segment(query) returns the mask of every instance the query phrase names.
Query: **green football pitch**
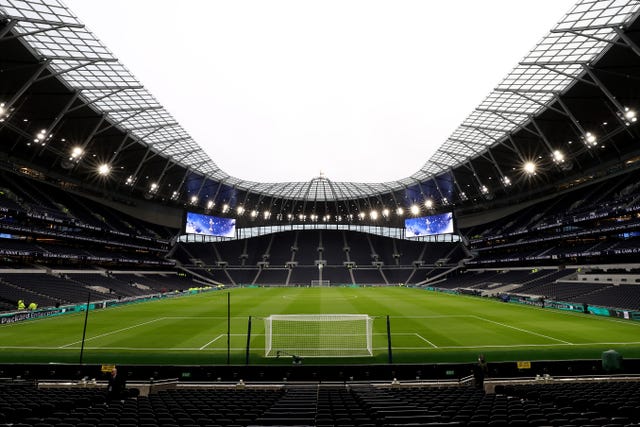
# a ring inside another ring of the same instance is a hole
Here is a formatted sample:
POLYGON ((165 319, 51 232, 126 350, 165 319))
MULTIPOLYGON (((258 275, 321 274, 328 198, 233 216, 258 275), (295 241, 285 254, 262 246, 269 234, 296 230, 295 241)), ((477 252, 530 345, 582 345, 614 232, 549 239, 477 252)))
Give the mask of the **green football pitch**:
MULTIPOLYGON (((252 318, 250 364, 291 364, 290 358, 265 357, 265 327, 263 318, 272 314, 367 314, 373 317, 373 355, 366 357, 326 358, 310 359, 306 363, 384 363, 388 361, 386 316, 390 317, 393 363, 473 362, 480 353, 492 361, 518 361, 580 359, 599 359, 603 351, 614 348, 627 358, 640 358, 640 322, 629 321, 500 302, 473 297, 451 295, 418 289, 394 287, 361 288, 240 288, 89 311, 83 358, 83 363, 96 363, 189 365, 226 364, 229 345, 231 364, 245 364, 248 317, 252 318), (229 341, 227 345, 227 301, 229 297, 231 318, 229 341)), ((82 341, 84 312, 0 326, 0 363, 78 363, 82 341)))

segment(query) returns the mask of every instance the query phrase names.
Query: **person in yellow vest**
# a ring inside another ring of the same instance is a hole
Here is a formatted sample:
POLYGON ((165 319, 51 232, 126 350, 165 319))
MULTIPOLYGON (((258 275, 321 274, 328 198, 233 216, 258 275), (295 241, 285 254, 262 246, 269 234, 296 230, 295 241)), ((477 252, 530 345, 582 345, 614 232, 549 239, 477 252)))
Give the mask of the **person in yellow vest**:
POLYGON ((25 310, 26 308, 24 301, 21 298, 18 302, 17 306, 18 310, 25 310))
POLYGON ((35 302, 31 302, 28 306, 28 310, 33 310, 37 309, 37 304, 35 302))

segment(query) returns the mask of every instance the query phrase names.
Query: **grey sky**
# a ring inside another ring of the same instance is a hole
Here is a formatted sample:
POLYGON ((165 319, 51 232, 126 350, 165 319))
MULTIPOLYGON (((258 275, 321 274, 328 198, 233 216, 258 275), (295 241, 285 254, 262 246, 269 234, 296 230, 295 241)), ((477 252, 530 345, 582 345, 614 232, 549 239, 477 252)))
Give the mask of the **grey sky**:
POLYGON ((70 7, 180 122, 222 169, 238 178, 264 182, 283 181, 307 181, 323 171, 328 178, 341 181, 380 182, 403 178, 418 170, 464 118, 573 5, 573 0, 529 0, 387 1, 365 0, 282 1, 122 0, 66 0, 70 7))

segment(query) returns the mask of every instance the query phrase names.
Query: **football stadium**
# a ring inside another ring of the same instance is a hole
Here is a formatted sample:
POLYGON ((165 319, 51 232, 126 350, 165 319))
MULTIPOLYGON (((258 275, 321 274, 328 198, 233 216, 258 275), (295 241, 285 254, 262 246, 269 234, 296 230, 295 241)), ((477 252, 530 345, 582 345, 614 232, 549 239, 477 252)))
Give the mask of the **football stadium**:
POLYGON ((227 174, 156 97, 62 0, 0 0, 0 425, 24 427, 201 426, 640 426, 640 95, 640 2, 633 0, 578 0, 506 74, 494 76, 499 82, 453 130, 418 170, 385 182, 339 182, 322 173, 308 181, 256 182, 227 174))

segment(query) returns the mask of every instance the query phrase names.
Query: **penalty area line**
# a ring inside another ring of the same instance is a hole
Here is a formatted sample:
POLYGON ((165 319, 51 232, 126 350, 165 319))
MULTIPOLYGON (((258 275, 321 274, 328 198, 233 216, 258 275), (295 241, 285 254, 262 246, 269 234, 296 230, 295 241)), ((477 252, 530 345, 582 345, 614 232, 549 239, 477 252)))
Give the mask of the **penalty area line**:
MULTIPOLYGON (((88 338, 84 340, 85 342, 89 341, 106 336, 114 334, 135 328, 142 326, 159 321, 166 319, 162 317, 160 318, 152 319, 152 320, 116 330, 105 333, 88 338)), ((82 339, 65 345, 60 346, 59 348, 64 348, 72 346, 76 344, 82 343, 82 339)))
POLYGON ((438 348, 438 346, 437 346, 430 341, 425 338, 419 334, 418 333, 414 333, 416 336, 430 345, 434 348, 438 348))
POLYGON ((207 343, 198 349, 201 350, 202 350, 209 346, 211 344, 215 342, 222 337, 226 335, 220 334, 215 338, 207 343))
POLYGON ((495 321, 478 316, 473 315, 475 318, 501 326, 534 335, 569 345, 573 345, 573 343, 559 339, 546 335, 531 331, 526 329, 520 328, 506 324, 495 321))

